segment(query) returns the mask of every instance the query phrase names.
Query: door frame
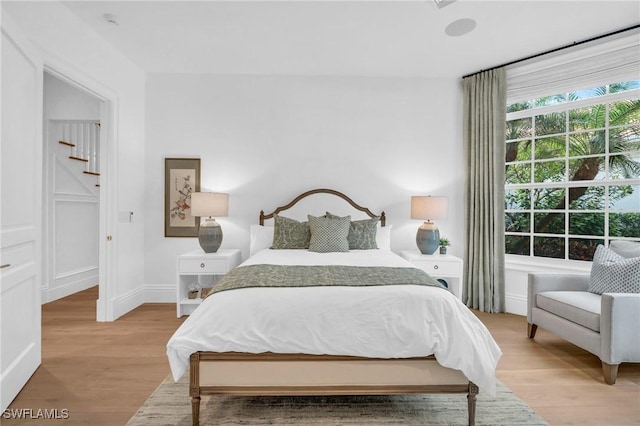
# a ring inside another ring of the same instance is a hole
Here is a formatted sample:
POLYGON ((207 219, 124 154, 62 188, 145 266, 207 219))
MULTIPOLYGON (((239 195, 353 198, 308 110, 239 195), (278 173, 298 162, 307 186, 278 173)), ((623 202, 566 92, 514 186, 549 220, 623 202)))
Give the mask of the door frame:
MULTIPOLYGON (((115 285, 116 270, 117 246, 112 240, 116 224, 113 218, 117 217, 117 164, 118 160, 117 137, 118 97, 113 91, 66 64, 42 52, 44 60, 44 71, 68 84, 86 92, 100 100, 100 181, 99 232, 98 264, 99 272, 99 295, 96 304, 96 320, 102 322, 115 320, 113 306, 111 299, 112 290, 115 285)), ((41 197, 45 197, 43 187, 41 197)))

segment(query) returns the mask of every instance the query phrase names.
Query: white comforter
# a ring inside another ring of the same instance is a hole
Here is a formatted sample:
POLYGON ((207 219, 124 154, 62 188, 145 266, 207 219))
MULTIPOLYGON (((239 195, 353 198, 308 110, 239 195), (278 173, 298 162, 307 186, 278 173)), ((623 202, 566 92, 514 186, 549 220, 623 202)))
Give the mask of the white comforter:
MULTIPOLYGON (((495 394, 495 368, 502 353, 487 329, 453 294, 440 288, 411 285, 360 287, 250 288, 220 292, 208 297, 178 329, 167 343, 167 352, 173 377, 177 381, 188 367, 190 353, 199 351, 260 353, 264 352, 344 355, 385 358, 398 358, 433 355, 442 366, 460 370, 485 393, 495 394)), ((345 253, 315 253, 304 250, 273 250, 266 249, 255 254, 238 267, 254 264, 315 265, 344 265, 414 267, 410 263, 389 251, 381 250, 353 251, 345 253)))

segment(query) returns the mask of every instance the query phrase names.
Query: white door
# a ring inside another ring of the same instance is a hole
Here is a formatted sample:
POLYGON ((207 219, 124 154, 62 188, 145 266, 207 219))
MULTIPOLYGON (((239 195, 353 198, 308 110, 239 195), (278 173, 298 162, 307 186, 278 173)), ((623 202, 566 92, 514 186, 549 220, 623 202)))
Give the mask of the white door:
POLYGON ((1 113, 0 194, 0 301, 0 412, 7 407, 41 363, 41 226, 42 146, 42 91, 43 71, 42 60, 17 29, 6 13, 3 13, 1 43, 1 113))

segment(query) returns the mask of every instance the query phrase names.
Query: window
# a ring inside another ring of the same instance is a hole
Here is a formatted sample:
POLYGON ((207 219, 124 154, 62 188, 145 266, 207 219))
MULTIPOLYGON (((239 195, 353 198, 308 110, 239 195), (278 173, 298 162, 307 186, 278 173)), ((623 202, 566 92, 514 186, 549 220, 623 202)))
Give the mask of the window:
POLYGON ((603 85, 573 92, 554 94, 508 105, 506 120, 505 191, 505 250, 507 254, 578 260, 592 260, 596 246, 617 239, 640 241, 640 79, 603 85))

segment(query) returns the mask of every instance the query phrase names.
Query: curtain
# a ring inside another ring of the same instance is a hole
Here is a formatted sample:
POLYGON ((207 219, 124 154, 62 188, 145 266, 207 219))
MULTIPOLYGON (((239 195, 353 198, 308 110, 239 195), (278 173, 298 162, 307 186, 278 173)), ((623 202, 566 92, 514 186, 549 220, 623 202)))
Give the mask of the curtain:
POLYGON ((466 197, 465 208, 467 244, 465 248, 464 281, 462 296, 467 306, 487 312, 505 312, 504 255, 504 187, 506 84, 506 72, 504 67, 479 73, 464 79, 464 113, 463 134, 465 150, 466 180, 466 197))

